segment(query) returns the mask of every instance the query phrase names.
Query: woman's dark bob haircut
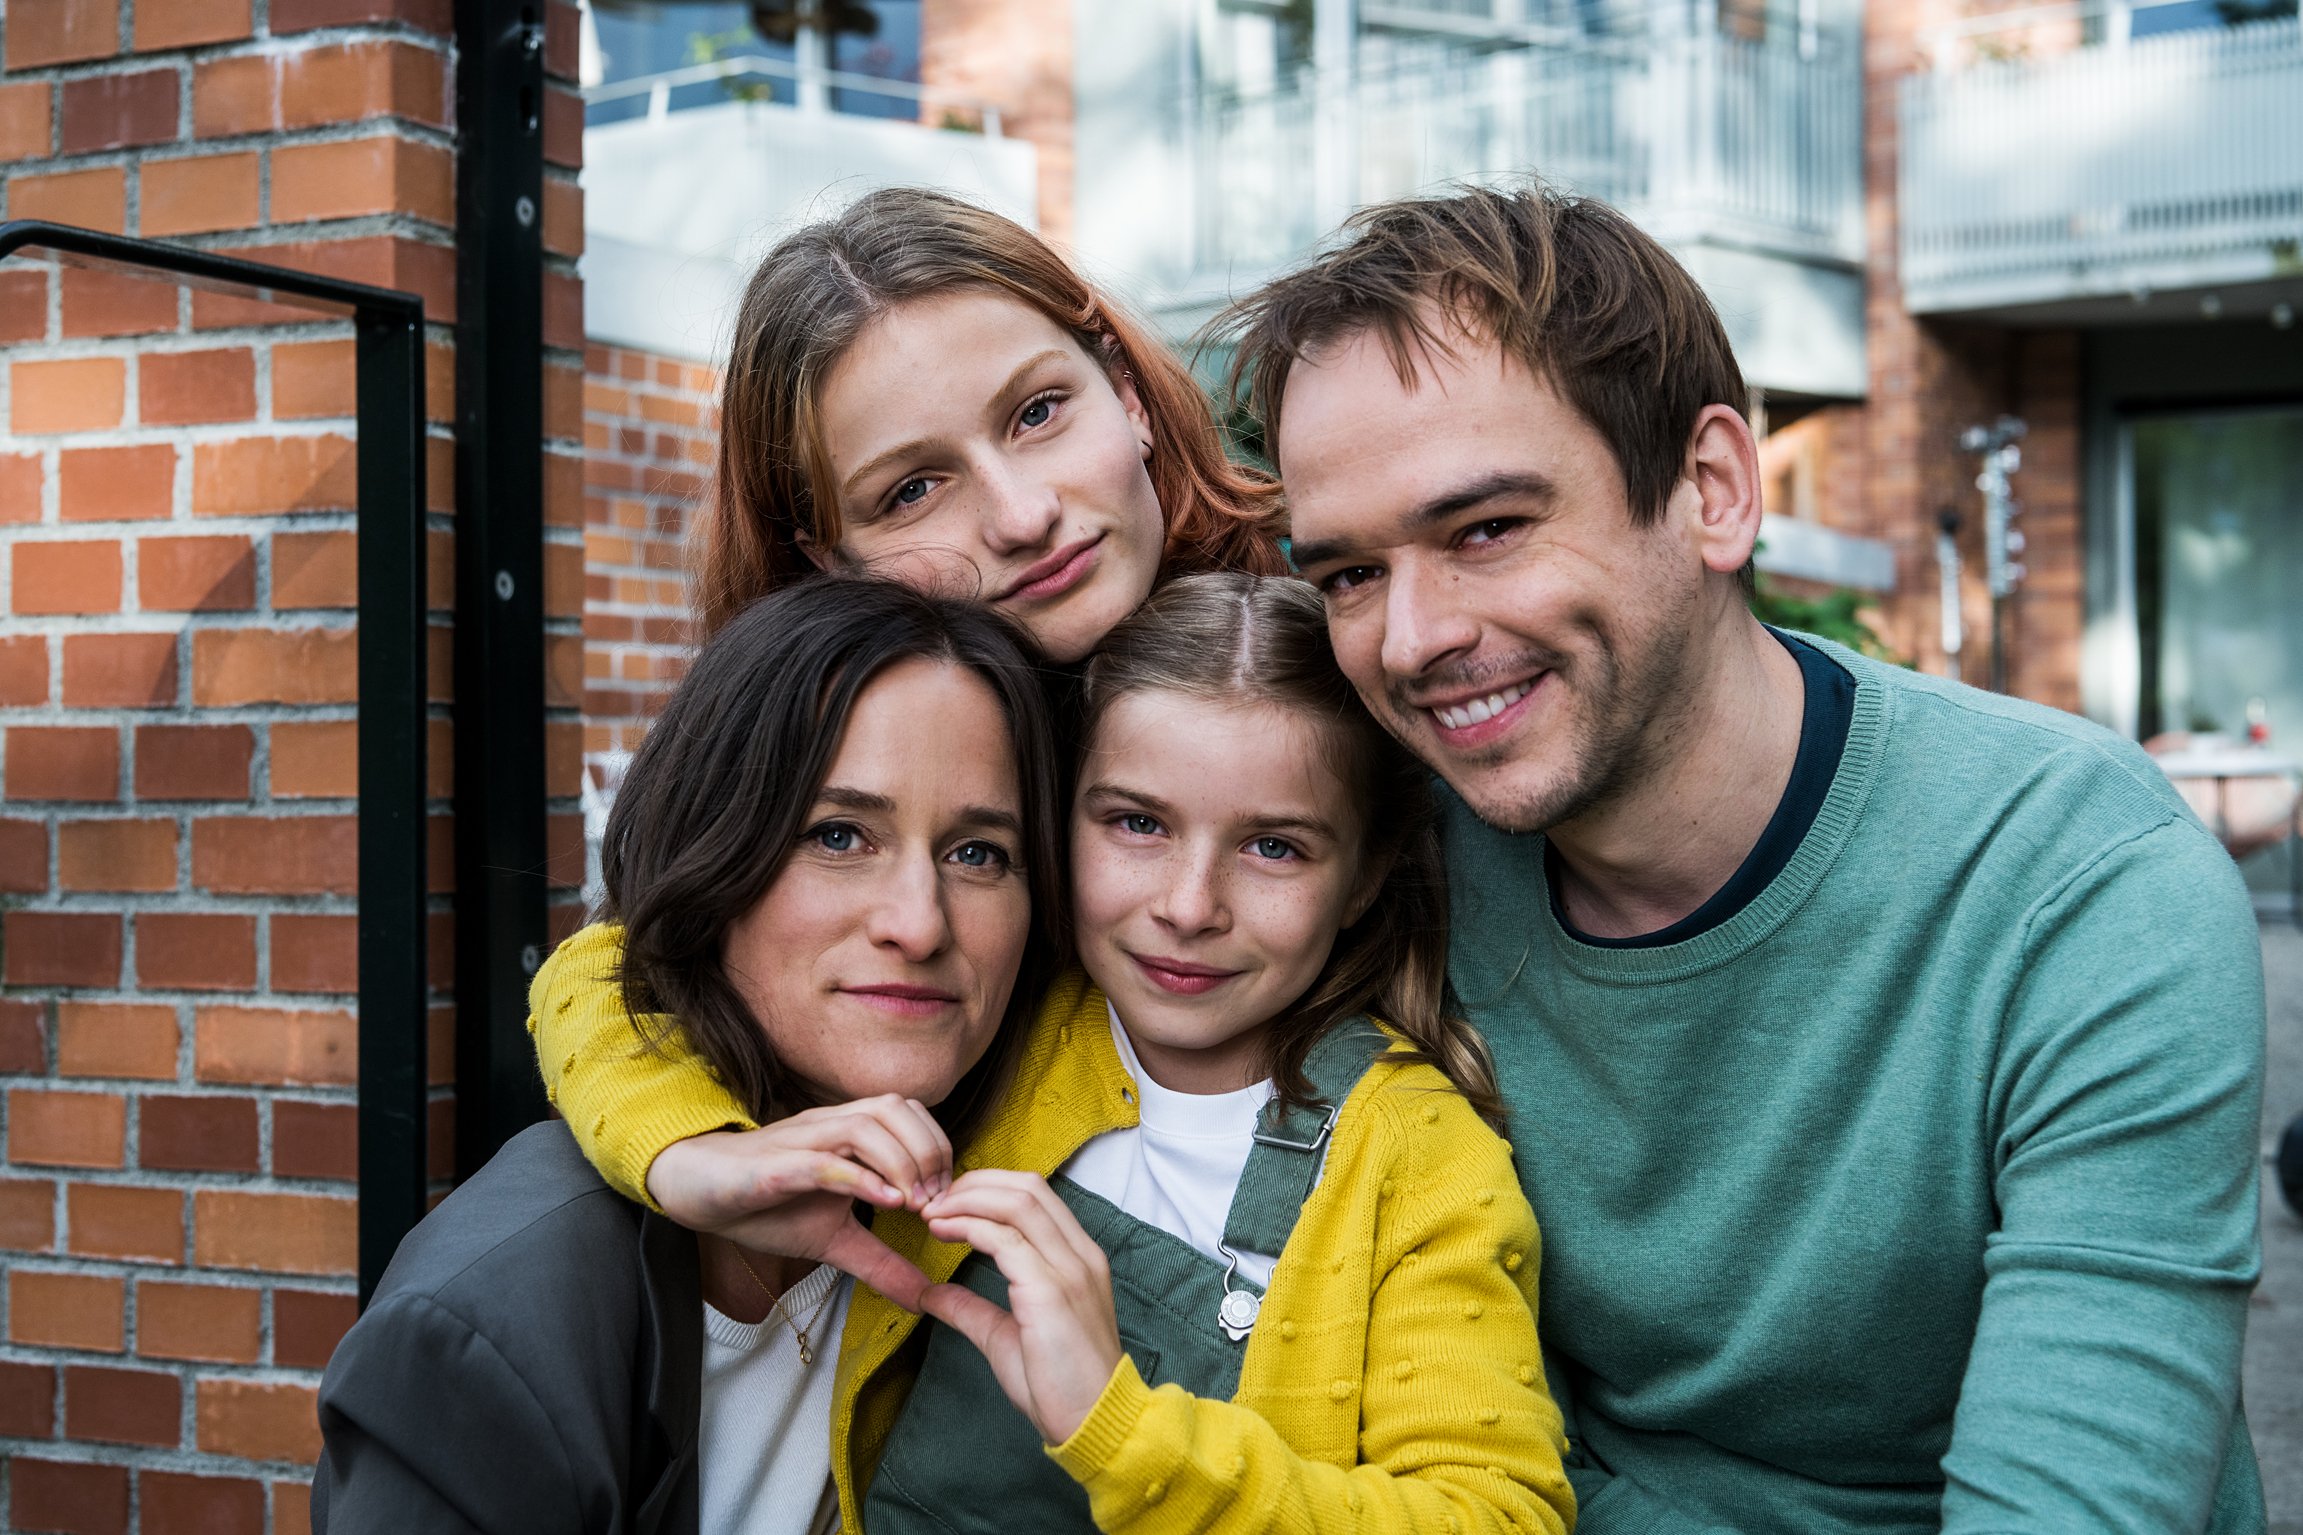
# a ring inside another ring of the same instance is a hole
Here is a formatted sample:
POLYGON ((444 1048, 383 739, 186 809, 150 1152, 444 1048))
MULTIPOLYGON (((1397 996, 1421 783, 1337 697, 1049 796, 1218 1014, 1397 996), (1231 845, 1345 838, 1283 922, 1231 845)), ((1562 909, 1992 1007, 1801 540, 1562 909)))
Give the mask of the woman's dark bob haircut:
POLYGON ((1033 1012, 1068 947, 1061 839, 1065 818, 1054 725, 1035 655, 1012 624, 982 606, 930 596, 884 580, 833 574, 786 586, 750 604, 707 643, 637 754, 617 795, 602 850, 607 915, 626 929, 619 981, 643 1047, 658 1048, 680 1028, 713 1071, 762 1124, 821 1103, 818 1091, 786 1068, 725 970, 722 945, 729 928, 765 896, 805 829, 859 695, 881 671, 912 658, 953 665, 981 679, 1000 701, 1017 767, 1023 826, 1021 869, 1031 896, 1033 935, 994 1043, 935 1113, 955 1143, 963 1142, 1003 1088, 1033 1012))

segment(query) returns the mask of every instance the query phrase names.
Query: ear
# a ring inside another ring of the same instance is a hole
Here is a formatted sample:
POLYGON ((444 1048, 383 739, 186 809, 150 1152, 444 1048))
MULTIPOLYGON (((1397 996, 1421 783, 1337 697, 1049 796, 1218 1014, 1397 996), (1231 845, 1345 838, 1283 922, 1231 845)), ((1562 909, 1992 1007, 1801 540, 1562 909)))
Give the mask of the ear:
POLYGON ((831 570, 840 561, 836 551, 827 551, 813 539, 803 534, 794 535, 793 544, 818 572, 831 570))
POLYGON ((1695 518, 1694 536, 1708 570, 1732 577, 1748 563, 1761 531, 1762 483, 1755 439, 1743 416, 1728 406, 1715 404, 1702 410, 1689 439, 1682 483, 1673 500, 1680 503, 1692 489, 1695 503, 1687 509, 1695 518))
POLYGON ((1132 365, 1124 353, 1114 349, 1108 364, 1110 380, 1138 439, 1141 456, 1148 461, 1152 453, 1152 427, 1148 410, 1144 407, 1133 373, 1132 365))

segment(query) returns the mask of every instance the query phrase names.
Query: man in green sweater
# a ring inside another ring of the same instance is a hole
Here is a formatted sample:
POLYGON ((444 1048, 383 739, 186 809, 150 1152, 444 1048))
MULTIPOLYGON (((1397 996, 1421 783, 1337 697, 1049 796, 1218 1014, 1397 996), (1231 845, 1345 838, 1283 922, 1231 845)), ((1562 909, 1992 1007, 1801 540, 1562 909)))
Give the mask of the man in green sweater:
POLYGON ((1337 651, 1372 709, 1446 781, 1456 991, 1496 1052, 1519 1170, 1545 1229, 1542 1330, 1572 1440, 1583 1535, 1711 1531, 2261 1531, 2266 1515, 2238 1393, 2248 1295, 2258 1270, 2256 1143, 2265 1004, 2254 919, 2232 863, 2136 747, 2075 717, 1900 670, 1757 624, 1744 603, 1761 483, 1739 372, 1706 298, 1668 254, 1611 210, 1542 192, 1470 194, 1373 210, 1340 248, 1246 302, 1231 330, 1289 490, 1296 562, 1326 593, 1337 651))

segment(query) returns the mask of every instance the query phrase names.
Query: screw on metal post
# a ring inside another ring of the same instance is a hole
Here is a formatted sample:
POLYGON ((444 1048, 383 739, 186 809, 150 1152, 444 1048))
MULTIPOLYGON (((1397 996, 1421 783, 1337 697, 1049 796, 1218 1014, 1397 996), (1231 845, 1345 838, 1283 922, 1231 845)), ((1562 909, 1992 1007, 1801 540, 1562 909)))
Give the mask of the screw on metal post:
POLYGON ((515 202, 514 209, 516 220, 524 228, 532 226, 536 216, 536 207, 534 201, 523 194, 515 202))

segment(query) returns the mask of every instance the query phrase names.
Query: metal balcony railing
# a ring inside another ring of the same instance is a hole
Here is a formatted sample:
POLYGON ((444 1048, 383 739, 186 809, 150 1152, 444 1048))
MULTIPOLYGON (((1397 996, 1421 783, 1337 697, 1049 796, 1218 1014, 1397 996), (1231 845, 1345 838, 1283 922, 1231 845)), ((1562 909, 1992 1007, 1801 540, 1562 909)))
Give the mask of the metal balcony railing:
POLYGON ((1307 70, 1285 89, 1255 97, 1210 96, 1199 103, 1195 136, 1196 264, 1202 273, 1238 273, 1279 265, 1303 252, 1353 208, 1458 181, 1494 181, 1529 172, 1614 203, 1666 240, 1712 236, 1774 254, 1854 263, 1863 259, 1858 62, 1841 47, 1788 48, 1699 34, 1481 52, 1430 45, 1391 46, 1363 57, 1354 78, 1338 84, 1307 70))
POLYGON ((1915 313, 1970 311, 2303 275, 2303 23, 2287 18, 2076 47, 2038 57, 2005 57, 1906 80, 1901 105, 1901 272, 1906 305, 1915 313))

